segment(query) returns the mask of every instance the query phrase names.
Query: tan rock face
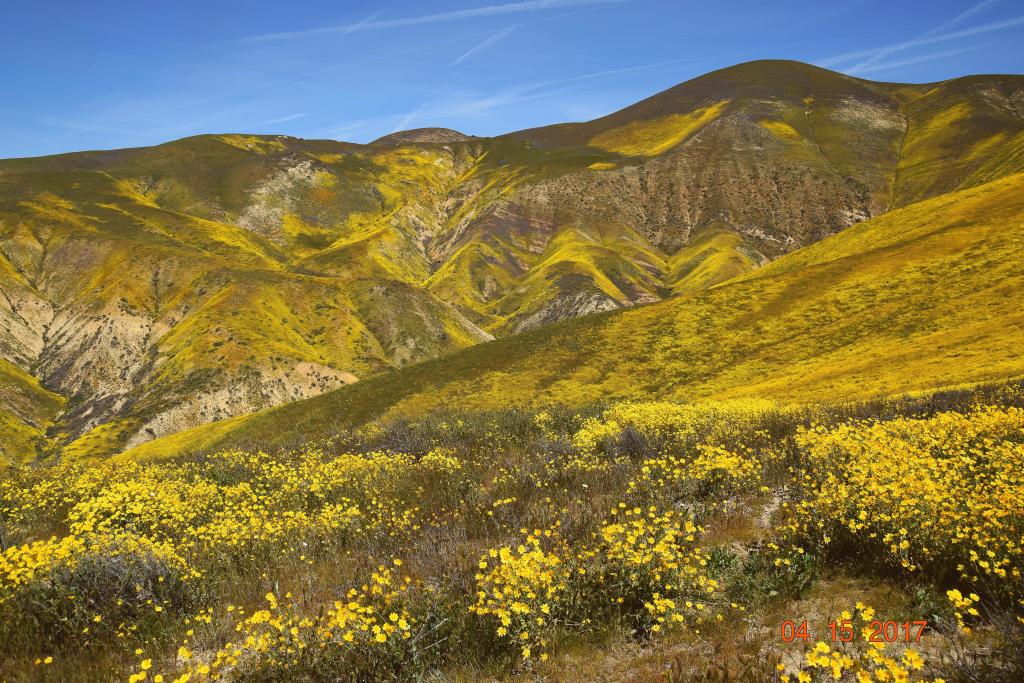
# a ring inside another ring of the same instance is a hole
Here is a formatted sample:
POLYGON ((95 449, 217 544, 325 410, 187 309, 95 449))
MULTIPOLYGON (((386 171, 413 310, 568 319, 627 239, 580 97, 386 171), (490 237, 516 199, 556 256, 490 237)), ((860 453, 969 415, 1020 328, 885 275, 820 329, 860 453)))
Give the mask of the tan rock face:
POLYGON ((136 386, 138 374, 144 369, 151 329, 152 319, 143 311, 133 310, 122 301, 106 300, 84 310, 63 309, 55 316, 48 331, 45 350, 37 365, 37 373, 45 379, 47 385, 67 396, 83 395, 92 396, 121 394, 129 392, 136 386))
POLYGON ((3 356, 23 368, 30 367, 40 356, 45 346, 46 331, 54 315, 51 305, 32 290, 15 281, 8 281, 0 289, 0 348, 3 356))
POLYGON ((559 295, 544 304, 540 310, 524 316, 515 321, 512 332, 517 333, 557 321, 594 313, 616 309, 620 307, 620 303, 601 293, 575 292, 575 293, 559 295))
MULTIPOLYGON (((618 223, 632 226, 669 254, 688 243, 693 232, 718 221, 751 238, 756 247, 772 254, 789 251, 819 239, 884 210, 890 169, 871 180, 873 188, 845 176, 820 156, 810 140, 793 143, 779 139, 745 113, 716 120, 676 149, 645 163, 599 172, 582 171, 525 188, 517 197, 518 202, 535 207, 557 207, 577 213, 585 221, 618 223)), ((900 135, 901 129, 886 128, 884 136, 900 135)))
POLYGON ((293 367, 266 372, 260 371, 249 377, 229 379, 226 386, 210 391, 197 394, 180 403, 175 404, 151 417, 125 442, 124 448, 129 448, 153 439, 204 424, 213 420, 225 419, 256 410, 310 397, 359 380, 355 375, 315 363, 301 362, 293 367))

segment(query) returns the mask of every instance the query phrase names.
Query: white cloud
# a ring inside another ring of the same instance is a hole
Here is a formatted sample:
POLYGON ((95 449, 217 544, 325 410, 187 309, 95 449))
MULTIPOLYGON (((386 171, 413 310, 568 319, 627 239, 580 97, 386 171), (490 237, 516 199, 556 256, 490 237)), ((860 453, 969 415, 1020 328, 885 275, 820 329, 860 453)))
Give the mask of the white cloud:
POLYGON ((409 129, 412 123, 423 110, 423 106, 414 110, 409 112, 402 117, 395 126, 393 132, 397 132, 409 129))
POLYGON ((952 19, 924 33, 921 37, 925 37, 940 33, 953 27, 961 23, 965 20, 977 14, 986 10, 1002 1, 1003 0, 982 0, 966 10, 952 19))
MULTIPOLYGON (((982 0, 951 19, 916 37, 911 43, 925 39, 942 33, 961 23, 965 20, 981 12, 998 3, 1001 0, 982 0)), ((849 72, 866 73, 865 70, 891 54, 909 49, 916 46, 894 45, 887 49, 880 50, 863 61, 851 67, 849 72)))
POLYGON ((904 66, 928 62, 972 51, 975 48, 964 48, 962 49, 952 50, 928 54, 906 59, 886 62, 877 62, 871 65, 857 70, 857 74, 866 74, 884 71, 904 66))
POLYGON ((519 2, 465 9, 419 16, 387 20, 377 20, 369 18, 357 23, 296 31, 260 35, 242 39, 243 42, 257 42, 288 39, 330 34, 345 34, 357 31, 379 30, 402 27, 444 22, 514 13, 538 11, 563 7, 579 7, 626 2, 630 0, 524 0, 519 2))
POLYGON ((897 52, 911 49, 926 45, 953 40, 1016 27, 1024 24, 1024 15, 943 34, 917 38, 899 43, 870 49, 846 53, 815 61, 819 66, 832 67, 855 60, 864 60, 844 70, 850 72, 855 72, 860 67, 870 66, 869 60, 880 54, 886 56, 897 52))
POLYGON ((469 49, 453 61, 449 66, 455 66, 461 63, 473 55, 486 49, 494 45, 502 40, 512 33, 516 28, 516 26, 509 26, 491 35, 469 49))
POLYGON ((264 121, 254 124, 257 127, 265 126, 282 123, 307 117, 307 113, 297 113, 264 121))

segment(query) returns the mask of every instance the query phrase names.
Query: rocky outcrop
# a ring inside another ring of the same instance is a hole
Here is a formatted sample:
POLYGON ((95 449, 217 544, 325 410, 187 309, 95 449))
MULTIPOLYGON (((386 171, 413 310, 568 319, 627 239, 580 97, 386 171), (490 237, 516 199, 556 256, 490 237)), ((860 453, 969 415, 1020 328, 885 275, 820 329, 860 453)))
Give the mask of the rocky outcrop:
POLYGON ((511 333, 520 333, 536 327, 571 318, 621 308, 621 303, 604 294, 599 292, 576 292, 556 296, 543 304, 541 308, 520 317, 511 324, 511 333))
POLYGON ((124 443, 124 448, 129 448, 153 439, 214 421, 228 418, 293 401, 308 398, 359 380, 355 375, 315 363, 301 362, 291 367, 274 371, 259 370, 229 378, 225 384, 213 390, 200 392, 149 417, 124 443))

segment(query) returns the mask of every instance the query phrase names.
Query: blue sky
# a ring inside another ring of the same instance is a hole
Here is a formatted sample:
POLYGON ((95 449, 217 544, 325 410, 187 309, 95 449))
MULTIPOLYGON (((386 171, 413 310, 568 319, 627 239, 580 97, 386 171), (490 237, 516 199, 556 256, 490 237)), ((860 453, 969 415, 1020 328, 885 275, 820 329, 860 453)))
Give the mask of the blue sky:
POLYGON ((29 156, 77 150, 147 145, 204 132, 246 132, 367 141, 398 129, 440 125, 479 135, 491 135, 549 123, 595 118, 710 70, 762 57, 796 59, 876 80, 926 82, 974 73, 1024 73, 1024 6, 1017 0, 837 0, 756 2, 667 0, 526 0, 362 1, 176 0, 172 2, 4 0, 0 13, 0 84, 0 157, 29 156))

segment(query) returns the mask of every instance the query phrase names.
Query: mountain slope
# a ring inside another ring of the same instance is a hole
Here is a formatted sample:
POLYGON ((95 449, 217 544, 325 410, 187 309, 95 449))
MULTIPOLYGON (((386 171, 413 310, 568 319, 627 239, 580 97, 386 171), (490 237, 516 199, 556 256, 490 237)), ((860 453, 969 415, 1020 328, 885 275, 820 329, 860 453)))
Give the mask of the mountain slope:
POLYGON ((448 305, 379 271, 367 277, 332 278, 295 267, 272 241, 243 227, 167 210, 105 173, 76 171, 60 173, 21 173, 0 176, 0 209, 3 213, 1 286, 8 294, 4 355, 43 379, 46 386, 71 399, 60 430, 85 440, 74 447, 103 452, 214 419, 314 394, 387 368, 489 337, 448 305))
POLYGON ((715 71, 596 121, 528 130, 488 140, 445 129, 406 130, 366 145, 273 136, 205 135, 153 147, 0 161, 0 354, 67 402, 37 443, 74 455, 110 453, 187 427, 295 400, 489 339, 574 317, 700 292, 889 209, 1024 170, 1024 77, 981 76, 928 85, 880 84, 793 62, 762 61, 715 71))
POLYGON ((19 463, 35 456, 45 445, 46 431, 55 421, 64 403, 61 397, 42 388, 36 379, 8 361, 0 359, 0 434, 4 435, 0 443, 0 461, 19 463))
POLYGON ((290 445, 384 415, 415 414, 441 407, 479 409, 559 403, 582 405, 598 399, 663 397, 672 399, 768 397, 785 402, 848 400, 1023 375, 1024 313, 1018 305, 1024 293, 1024 262, 1019 255, 1024 232, 1024 173, 922 202, 862 223, 740 278, 705 291, 632 310, 578 319, 478 346, 311 399, 151 443, 127 453, 125 457, 155 457, 193 448, 290 445))

